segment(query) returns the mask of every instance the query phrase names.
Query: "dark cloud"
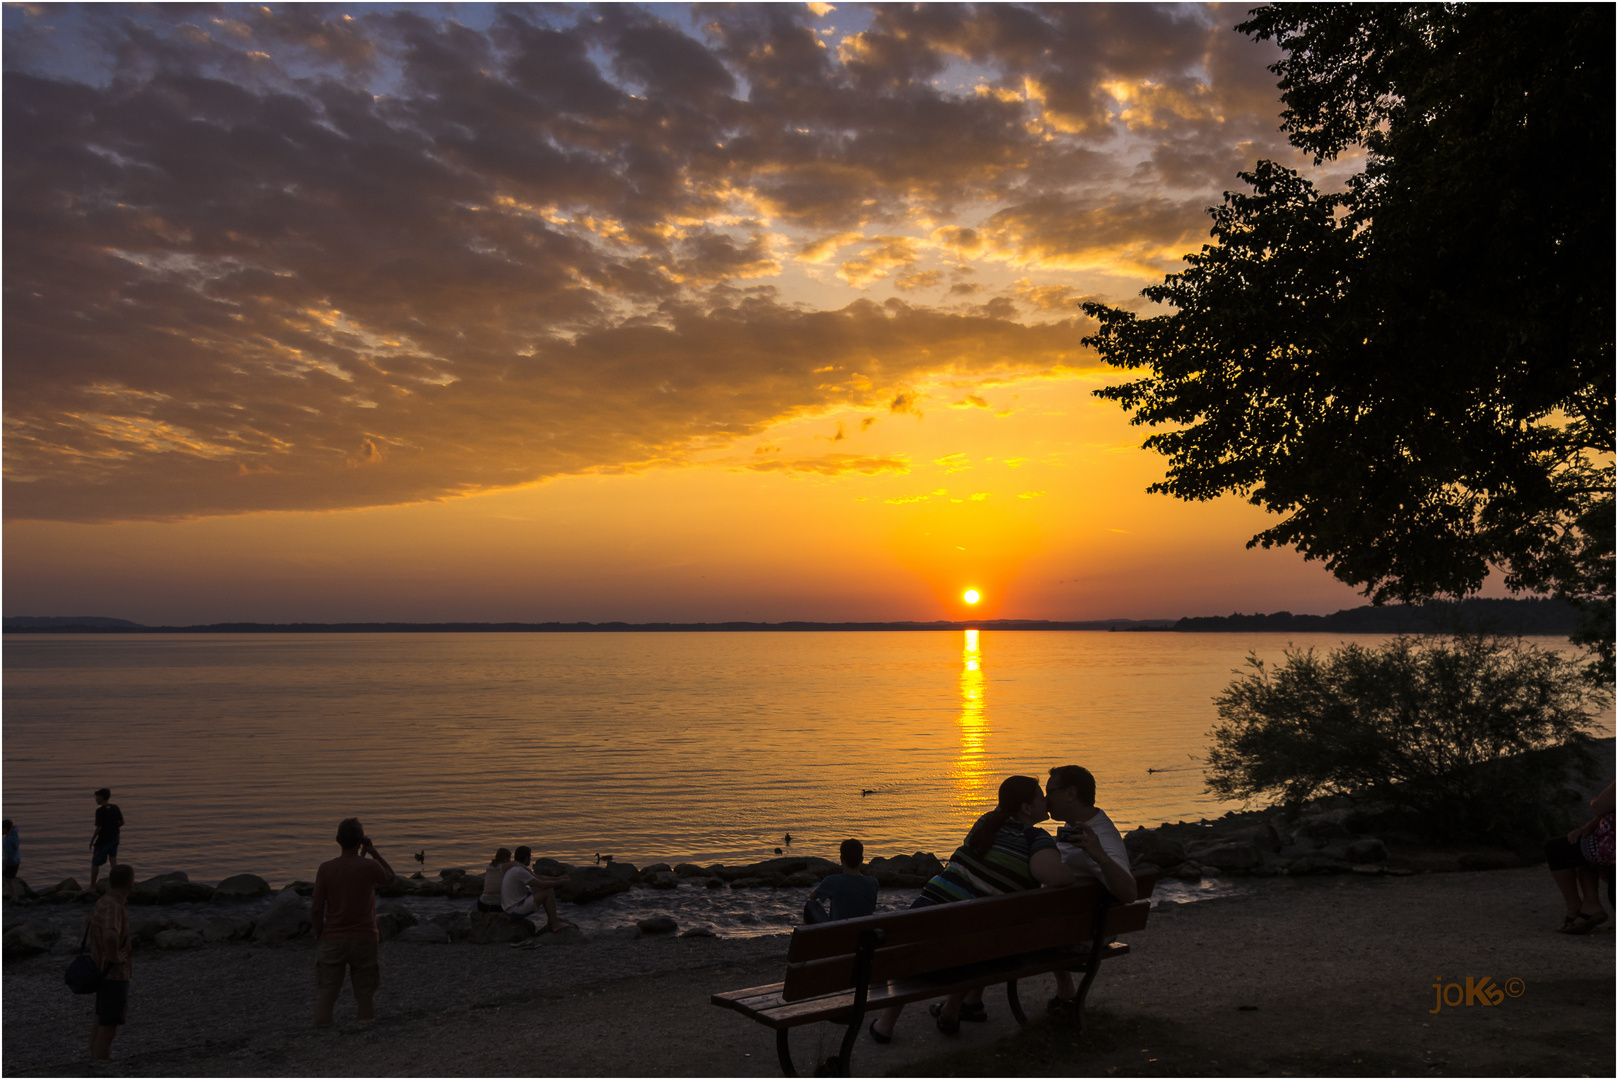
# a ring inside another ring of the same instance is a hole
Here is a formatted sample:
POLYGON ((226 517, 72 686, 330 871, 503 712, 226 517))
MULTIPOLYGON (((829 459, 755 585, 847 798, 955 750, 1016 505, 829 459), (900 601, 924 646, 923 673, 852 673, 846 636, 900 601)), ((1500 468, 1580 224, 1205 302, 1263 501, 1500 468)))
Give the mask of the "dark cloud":
MULTIPOLYGON (((1148 268, 1206 229, 1202 208, 1275 121, 1263 54, 1201 9, 1051 5, 875 6, 864 33, 830 42, 814 34, 808 9, 790 5, 673 9, 521 7, 427 15, 426 9, 292 5, 8 9, 4 68, 6 514, 84 520, 366 506, 443 497, 584 471, 684 462, 696 447, 756 434, 778 419, 843 405, 916 412, 915 386, 941 371, 1042 370, 1079 363, 1077 322, 1024 326, 1010 298, 957 314, 892 301, 813 311, 768 288, 790 258, 834 267, 849 284, 922 291, 945 280, 925 259, 1003 258, 1036 267, 1101 263, 1148 268), (1181 196, 1127 189, 1141 163, 1181 196), (864 377, 831 390, 815 372, 830 363, 864 377), (1144 148, 1138 161, 1114 153, 1130 137, 1144 148)), ((1033 281, 1017 295, 1055 311, 1069 294, 1033 281)))

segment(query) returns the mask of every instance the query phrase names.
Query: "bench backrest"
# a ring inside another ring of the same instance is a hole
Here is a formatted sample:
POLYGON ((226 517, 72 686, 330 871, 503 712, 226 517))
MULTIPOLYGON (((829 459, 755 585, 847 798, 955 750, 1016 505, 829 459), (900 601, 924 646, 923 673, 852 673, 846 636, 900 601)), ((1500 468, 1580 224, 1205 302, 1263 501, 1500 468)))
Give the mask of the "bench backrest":
POLYGON ((1156 874, 1136 874, 1140 899, 1130 905, 1112 905, 1106 891, 1092 883, 893 912, 796 928, 790 941, 782 998, 789 1002, 854 987, 855 954, 862 931, 875 927, 884 931, 885 943, 874 952, 871 981, 895 979, 1036 950, 1073 945, 1091 940, 1098 904, 1109 902, 1103 933, 1106 937, 1144 928, 1156 874))

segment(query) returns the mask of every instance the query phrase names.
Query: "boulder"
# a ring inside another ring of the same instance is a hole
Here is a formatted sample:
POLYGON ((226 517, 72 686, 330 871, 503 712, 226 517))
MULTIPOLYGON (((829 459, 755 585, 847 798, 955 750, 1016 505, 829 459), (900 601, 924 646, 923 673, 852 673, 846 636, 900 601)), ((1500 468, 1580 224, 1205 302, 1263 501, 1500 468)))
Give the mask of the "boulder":
POLYGON ((205 940, 204 935, 199 931, 187 929, 175 929, 160 931, 155 938, 156 947, 162 950, 178 951, 203 947, 205 940))
POLYGON ((1347 845, 1346 853, 1349 861, 1355 863, 1383 863, 1387 861, 1388 851, 1382 840, 1372 837, 1366 837, 1347 845))
POLYGON ((1349 872, 1352 868, 1350 863, 1345 860, 1322 853, 1312 853, 1303 855, 1291 861, 1287 871, 1288 876, 1303 876, 1313 874, 1332 874, 1349 872))
POLYGON ((481 875, 470 875, 456 882, 451 893, 455 898, 466 899, 475 899, 481 896, 483 891, 483 879, 481 875))
POLYGON ((411 943, 440 944, 448 944, 452 940, 446 928, 429 922, 407 927, 398 933, 394 940, 411 943))
POLYGON ((471 924, 470 915, 464 911, 453 911, 439 913, 427 921, 445 930, 450 941, 455 942, 465 940, 471 924))
POLYGON ((254 874, 239 874, 222 880, 214 890, 213 899, 257 898, 271 895, 273 891, 268 882, 254 874))
POLYGON ((274 897, 266 911, 258 918, 253 935, 253 941, 263 943, 275 943, 297 938, 311 930, 309 905, 292 886, 288 886, 274 897))
MULTIPOLYGON (((452 895, 452 886, 441 880, 427 879, 415 880, 411 895, 429 897, 439 897, 452 895)), ((478 894, 481 895, 481 887, 478 894)))
POLYGON ((166 920, 161 917, 151 916, 144 916, 137 919, 131 917, 131 937, 134 944, 139 945, 148 945, 154 942, 157 933, 169 928, 166 920))
POLYGON ((867 874, 875 878, 880 886, 886 888, 918 888, 923 886, 934 876, 943 871, 943 866, 936 857, 929 853, 917 852, 910 855, 900 855, 889 858, 878 857, 869 861, 866 870, 867 874))
POLYGON ((683 938, 716 938, 719 936, 715 932, 710 929, 703 927, 695 927, 682 932, 679 936, 683 938))
POLYGON ((0 939, 0 951, 7 960, 30 956, 45 952, 62 936, 60 930, 47 923, 30 921, 6 927, 0 939))
MULTIPOLYGON (((463 868, 449 868, 447 869, 441 869, 438 873, 439 878, 447 884, 453 884, 468 876, 468 871, 463 868)), ((482 874, 477 875, 480 884, 481 886, 482 874)))
POLYGON ((649 935, 672 934, 678 930, 678 925, 671 916, 661 915, 639 920, 635 925, 641 933, 649 935))
POLYGON ((1304 823, 1295 832, 1296 842, 1301 844, 1307 842, 1319 848, 1336 841, 1353 841, 1356 835, 1338 820, 1323 817, 1314 819, 1304 823))
POLYGON ((1186 857, 1185 845, 1178 840, 1164 834, 1159 830, 1138 827, 1123 838, 1133 866, 1148 862, 1160 867, 1174 867, 1184 862, 1186 857))
POLYGON ((183 871, 172 871, 138 882, 134 885, 128 903, 139 905, 153 905, 159 903, 159 894, 163 885, 175 882, 188 882, 188 877, 183 871))
POLYGON ((412 890, 412 882, 408 878, 395 874, 391 880, 374 888, 377 896, 388 898, 398 898, 409 894, 412 890))
POLYGON ((67 878, 59 882, 50 892, 53 893, 61 893, 65 892, 69 893, 76 894, 82 891, 82 886, 73 878, 67 878))
POLYGON ((569 865, 548 857, 531 860, 530 868, 535 875, 555 877, 569 874, 573 868, 569 865))
POLYGON ((1248 870, 1261 865, 1262 855, 1257 845, 1252 840, 1225 841, 1215 840, 1194 845, 1186 851, 1188 859, 1223 870, 1248 870))
POLYGON ((679 879, 673 872, 665 870, 652 875, 647 883, 651 888, 661 890, 672 890, 678 887, 679 879))
POLYGON ((190 902, 207 902, 213 900, 215 891, 214 887, 201 882, 179 881, 169 881, 159 886, 156 903, 166 905, 190 902))
POLYGON ((392 903, 378 906, 376 915, 378 927, 379 940, 386 941, 398 936, 404 930, 418 924, 418 917, 401 904, 392 903))
POLYGON ((314 889, 314 883, 309 881, 299 880, 295 880, 284 886, 283 891, 291 891, 296 893, 297 895, 306 897, 311 896, 314 889))
POLYGON ((818 884, 821 879, 807 869, 788 875, 785 879, 785 884, 790 887, 805 888, 811 888, 818 884))
POLYGON ((639 872, 632 863, 614 861, 607 863, 601 868, 612 878, 627 884, 632 884, 638 876, 639 872))
POLYGON ((673 872, 671 866, 665 862, 657 862, 641 869, 639 875, 641 883, 649 884, 657 874, 673 872))
POLYGON ((695 864, 689 863, 680 863, 673 868, 673 872, 680 877, 711 877, 709 871, 695 864))
POLYGON ((704 888, 713 889, 723 888, 725 883, 720 877, 708 877, 704 883, 704 888))
POLYGON ((533 936, 536 930, 528 920, 516 921, 501 913, 487 913, 473 910, 470 914, 465 940, 474 944, 500 944, 521 941, 533 936))
POLYGON ((807 857, 784 856, 762 861, 749 868, 750 876, 768 876, 774 874, 783 876, 802 871, 807 869, 808 861, 807 857))
POLYGON ((599 867, 585 866, 572 869, 569 874, 570 882, 558 889, 558 897, 563 900, 578 903, 585 903, 631 889, 631 881, 614 875, 599 867))
POLYGON ((1273 823, 1266 822, 1256 826, 1222 833, 1220 839, 1227 841, 1250 841, 1262 852, 1278 853, 1281 849, 1283 841, 1279 832, 1273 823))

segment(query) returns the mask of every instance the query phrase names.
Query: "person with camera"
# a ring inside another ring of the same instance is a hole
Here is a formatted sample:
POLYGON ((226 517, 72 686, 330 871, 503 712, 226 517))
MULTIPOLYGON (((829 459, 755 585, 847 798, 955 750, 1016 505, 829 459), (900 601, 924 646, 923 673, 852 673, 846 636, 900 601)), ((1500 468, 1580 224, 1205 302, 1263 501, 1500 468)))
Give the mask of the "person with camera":
POLYGON ((346 972, 350 975, 359 1021, 368 1022, 374 1017, 374 995, 379 983, 378 940, 374 889, 393 880, 394 872, 372 843, 357 818, 348 818, 339 823, 335 840, 343 851, 339 857, 321 864, 316 875, 310 918, 317 944, 316 964, 317 988, 314 1023, 318 1028, 332 1025, 334 1006, 346 972))
POLYGON ((88 917, 86 938, 92 958, 102 974, 95 991, 95 1016, 89 1043, 90 1059, 96 1061, 109 1060, 111 1045, 119 1027, 125 1023, 129 983, 132 977, 132 943, 127 905, 134 883, 134 868, 127 863, 115 865, 109 874, 107 891, 95 904, 88 917))

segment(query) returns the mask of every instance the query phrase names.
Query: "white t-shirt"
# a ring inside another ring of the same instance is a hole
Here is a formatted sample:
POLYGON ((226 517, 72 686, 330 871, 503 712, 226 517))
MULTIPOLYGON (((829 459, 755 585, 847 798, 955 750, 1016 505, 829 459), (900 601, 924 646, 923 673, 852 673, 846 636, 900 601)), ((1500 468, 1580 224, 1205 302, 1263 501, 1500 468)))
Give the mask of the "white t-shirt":
MULTIPOLYGON (((1121 867, 1127 870, 1130 864, 1127 848, 1120 833, 1104 812, 1096 808, 1094 815, 1082 823, 1096 834, 1105 853, 1121 867)), ((1105 884, 1105 879, 1099 865, 1080 847, 1063 839, 1067 826, 1062 826, 1057 831, 1058 849, 1065 863, 1082 878, 1087 877, 1105 884)))
POLYGON ((506 873, 501 884, 501 905, 503 909, 510 910, 532 895, 526 884, 536 877, 527 866, 515 864, 506 873))

